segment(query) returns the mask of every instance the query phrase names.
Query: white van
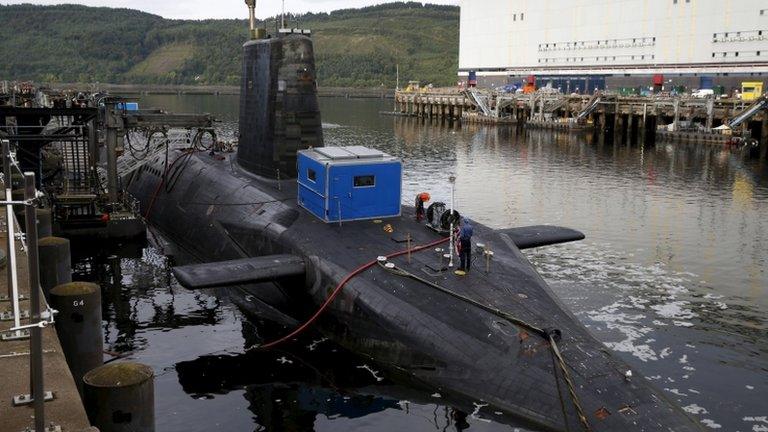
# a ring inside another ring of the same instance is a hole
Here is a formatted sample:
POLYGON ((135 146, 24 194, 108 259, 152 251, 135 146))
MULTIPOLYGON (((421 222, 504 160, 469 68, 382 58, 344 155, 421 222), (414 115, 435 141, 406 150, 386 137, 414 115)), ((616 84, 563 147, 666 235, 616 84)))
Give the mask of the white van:
POLYGON ((712 89, 698 89, 700 90, 696 90, 692 93, 692 97, 697 98, 704 98, 713 97, 714 95, 714 90, 712 89))

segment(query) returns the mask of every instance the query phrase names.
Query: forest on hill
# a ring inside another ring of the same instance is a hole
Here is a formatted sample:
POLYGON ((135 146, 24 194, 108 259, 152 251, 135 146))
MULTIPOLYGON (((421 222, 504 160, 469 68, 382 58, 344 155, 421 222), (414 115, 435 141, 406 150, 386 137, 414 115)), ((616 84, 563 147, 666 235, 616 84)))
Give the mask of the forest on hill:
MULTIPOLYGON (((173 20, 135 10, 87 7, 76 5, 42 6, 23 4, 19 5, 0 5, 0 49, 4 57, 0 63, 0 80, 32 80, 40 82, 231 85, 239 85, 241 71, 241 47, 248 34, 246 20, 173 20)), ((459 32, 459 7, 430 5, 413 2, 398 2, 358 9, 346 9, 328 13, 288 15, 289 26, 312 29, 315 46, 319 85, 329 87, 394 87, 398 65, 401 81, 416 80, 437 85, 450 85, 456 82, 459 32)), ((276 29, 277 19, 271 18, 261 23, 272 33, 276 29)))

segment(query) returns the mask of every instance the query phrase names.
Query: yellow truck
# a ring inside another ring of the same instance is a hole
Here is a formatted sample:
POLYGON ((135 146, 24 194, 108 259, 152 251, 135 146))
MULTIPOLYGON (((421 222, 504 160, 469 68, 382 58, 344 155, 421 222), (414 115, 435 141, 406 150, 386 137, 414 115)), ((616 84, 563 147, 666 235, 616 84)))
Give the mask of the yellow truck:
POLYGON ((740 95, 740 99, 744 101, 752 101, 756 100, 762 96, 763 92, 763 82, 742 82, 742 91, 740 95))

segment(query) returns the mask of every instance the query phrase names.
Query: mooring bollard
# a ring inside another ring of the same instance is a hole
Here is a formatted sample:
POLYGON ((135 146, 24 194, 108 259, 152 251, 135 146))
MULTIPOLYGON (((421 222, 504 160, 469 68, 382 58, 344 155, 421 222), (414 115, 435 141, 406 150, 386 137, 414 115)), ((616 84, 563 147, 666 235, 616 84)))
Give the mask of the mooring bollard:
POLYGON ((52 236, 52 215, 51 210, 47 209, 36 209, 37 224, 38 234, 38 238, 48 237, 52 236))
POLYGON ((154 374, 152 369, 148 366, 136 363, 125 362, 104 365, 87 373, 83 379, 84 383, 84 403, 90 422, 102 432, 153 432, 155 428, 154 413, 154 374))
POLYGON ((46 298, 49 299, 50 290, 56 286, 71 282, 71 262, 70 243, 67 239, 56 237, 46 237, 40 239, 38 243, 39 249, 40 273, 40 283, 46 298))
MULTIPOLYGON (((52 236, 52 212, 48 209, 35 209, 38 234, 38 238, 48 237, 52 236)), ((18 222, 23 231, 26 233, 26 215, 24 209, 16 214, 18 222)))
POLYGON ((103 350, 101 300, 101 293, 100 286, 96 284, 83 282, 72 282, 56 286, 50 290, 50 301, 52 308, 59 311, 55 325, 66 359, 82 397, 83 394, 83 378, 85 374, 103 364, 103 350))

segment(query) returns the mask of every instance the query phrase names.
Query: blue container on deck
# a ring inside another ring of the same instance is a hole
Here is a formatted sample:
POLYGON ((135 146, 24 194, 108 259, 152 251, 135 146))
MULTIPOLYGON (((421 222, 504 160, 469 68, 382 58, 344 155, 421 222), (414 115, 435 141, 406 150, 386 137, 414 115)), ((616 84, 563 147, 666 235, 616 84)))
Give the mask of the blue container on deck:
POLYGON ((327 223, 396 217, 401 215, 402 165, 400 160, 377 150, 359 146, 351 147, 324 147, 298 151, 298 201, 299 205, 327 223))
POLYGON ((138 103, 134 102, 122 102, 117 104, 117 109, 118 109, 126 111, 138 111, 139 107, 138 103))

